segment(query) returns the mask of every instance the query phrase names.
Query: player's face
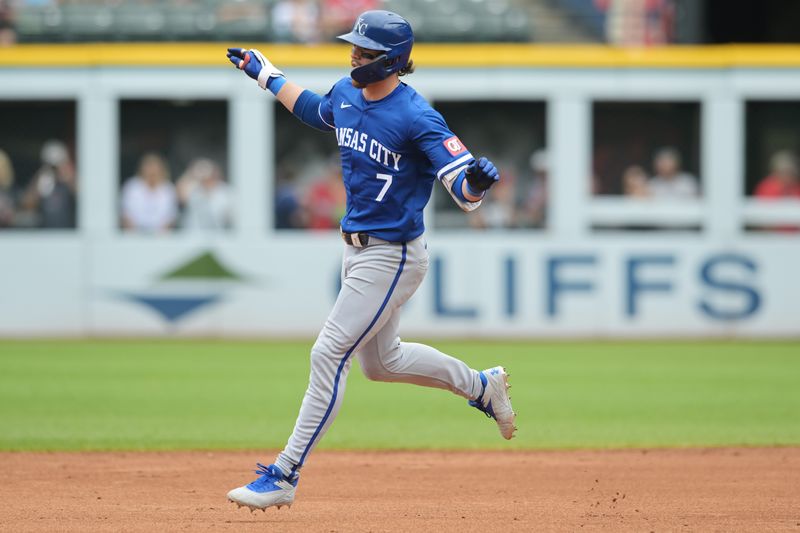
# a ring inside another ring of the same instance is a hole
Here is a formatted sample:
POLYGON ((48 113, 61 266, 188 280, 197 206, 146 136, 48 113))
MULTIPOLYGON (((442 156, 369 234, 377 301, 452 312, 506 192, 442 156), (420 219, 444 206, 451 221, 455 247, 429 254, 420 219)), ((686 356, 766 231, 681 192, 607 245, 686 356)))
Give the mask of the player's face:
POLYGON ((367 64, 375 60, 383 52, 367 49, 354 45, 351 50, 351 66, 354 68, 367 64))

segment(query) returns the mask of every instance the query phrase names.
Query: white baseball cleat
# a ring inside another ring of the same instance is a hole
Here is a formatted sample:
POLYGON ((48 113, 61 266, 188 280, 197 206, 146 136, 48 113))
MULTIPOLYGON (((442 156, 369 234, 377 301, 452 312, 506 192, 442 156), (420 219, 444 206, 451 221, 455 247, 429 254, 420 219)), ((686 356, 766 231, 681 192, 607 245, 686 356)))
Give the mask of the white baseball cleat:
POLYGON ((283 505, 292 506, 299 477, 296 472, 291 479, 284 475, 281 469, 274 464, 267 466, 257 463, 258 468, 255 472, 261 476, 250 484, 233 489, 227 494, 227 498, 238 505, 238 507, 246 506, 252 511, 259 509, 264 511, 269 507, 274 506, 280 509, 283 505))
POLYGON ((514 424, 515 416, 507 390, 511 387, 508 381, 508 375, 502 366, 497 366, 480 372, 480 378, 483 384, 483 391, 480 397, 467 403, 476 408, 495 420, 502 436, 506 439, 511 439, 517 429, 514 424))

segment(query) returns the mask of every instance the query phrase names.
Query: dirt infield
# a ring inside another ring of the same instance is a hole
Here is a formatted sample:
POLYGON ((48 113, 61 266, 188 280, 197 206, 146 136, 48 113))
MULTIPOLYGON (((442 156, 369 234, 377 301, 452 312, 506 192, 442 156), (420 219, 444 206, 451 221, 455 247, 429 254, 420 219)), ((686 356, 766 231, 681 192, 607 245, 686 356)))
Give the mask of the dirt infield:
POLYGON ((247 452, 103 453, 0 453, 0 531, 270 531, 293 532, 412 531, 458 532, 469 531, 800 531, 800 448, 744 449, 535 452, 317 452, 304 470, 294 507, 253 513, 225 501, 226 491, 253 478, 249 470, 257 460, 267 461, 275 454, 247 452))

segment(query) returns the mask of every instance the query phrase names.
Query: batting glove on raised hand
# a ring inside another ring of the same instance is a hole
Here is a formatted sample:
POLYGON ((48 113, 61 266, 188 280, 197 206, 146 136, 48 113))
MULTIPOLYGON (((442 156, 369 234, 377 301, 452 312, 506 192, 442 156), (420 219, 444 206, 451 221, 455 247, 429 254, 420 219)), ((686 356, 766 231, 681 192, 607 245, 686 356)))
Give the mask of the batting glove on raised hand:
POLYGON ((249 77, 256 80, 261 88, 266 90, 271 80, 280 77, 285 77, 284 73, 278 69, 259 51, 255 49, 246 50, 241 48, 228 48, 227 57, 239 70, 243 70, 249 77))
POLYGON ((471 190, 482 193, 487 190, 499 181, 500 177, 496 167, 486 157, 482 157, 478 160, 473 160, 468 166, 465 171, 465 176, 468 185, 471 190))

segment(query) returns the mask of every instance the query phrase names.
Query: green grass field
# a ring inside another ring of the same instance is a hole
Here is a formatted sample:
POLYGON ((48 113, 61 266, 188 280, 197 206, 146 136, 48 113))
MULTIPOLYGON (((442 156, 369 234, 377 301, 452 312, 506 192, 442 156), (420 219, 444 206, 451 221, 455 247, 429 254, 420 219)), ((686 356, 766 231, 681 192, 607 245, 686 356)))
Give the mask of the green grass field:
MULTIPOLYGON (((519 436, 509 443, 501 439, 493 422, 450 393, 408 385, 368 382, 354 363, 341 413, 320 447, 330 449, 503 449, 749 445, 800 445, 800 342, 450 342, 431 343, 477 368, 503 363, 511 372, 513 402, 518 415, 519 436)), ((0 341, 0 450, 110 450, 282 448, 293 426, 308 377, 308 351, 312 342, 240 342, 205 340, 94 340, 86 341, 0 341)))

